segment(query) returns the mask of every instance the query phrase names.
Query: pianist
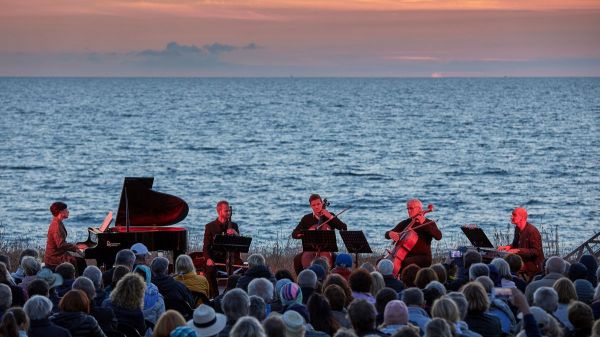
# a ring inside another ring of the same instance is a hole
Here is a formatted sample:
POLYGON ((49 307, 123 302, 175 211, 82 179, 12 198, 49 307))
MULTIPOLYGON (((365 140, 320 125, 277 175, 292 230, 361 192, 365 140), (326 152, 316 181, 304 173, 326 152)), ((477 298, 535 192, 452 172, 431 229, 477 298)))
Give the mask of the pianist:
POLYGON ((517 254, 522 258, 523 262, 522 271, 526 276, 529 282, 534 276, 542 271, 542 264, 544 260, 544 256, 540 234, 537 228, 531 224, 527 222, 527 211, 523 208, 515 208, 512 214, 511 221, 515 226, 514 240, 510 245, 498 247, 498 250, 505 251, 512 253, 517 254))
POLYGON ((60 264, 64 262, 69 262, 75 266, 77 270, 77 275, 81 275, 86 266, 85 260, 80 253, 76 245, 66 241, 67 233, 63 220, 69 218, 69 211, 66 204, 62 202, 54 202, 50 207, 50 211, 53 217, 48 229, 45 255, 44 260, 45 266, 53 270, 60 264))
POLYGON ((213 245, 215 236, 219 234, 225 235, 239 235, 239 229, 237 224, 231 221, 231 208, 228 202, 223 199, 216 204, 217 219, 205 225, 205 229, 203 245, 203 253, 206 263, 206 271, 210 289, 209 289, 211 297, 217 296, 219 294, 217 281, 217 271, 215 267, 215 263, 226 263, 226 252, 221 250, 214 249, 213 245))

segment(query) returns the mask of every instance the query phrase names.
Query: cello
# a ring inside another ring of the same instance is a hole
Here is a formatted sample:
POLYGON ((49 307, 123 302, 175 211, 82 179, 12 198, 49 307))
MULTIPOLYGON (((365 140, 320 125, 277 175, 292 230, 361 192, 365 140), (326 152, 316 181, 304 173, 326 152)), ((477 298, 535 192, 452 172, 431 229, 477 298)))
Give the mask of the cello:
POLYGON ((429 204, 426 210, 422 210, 415 216, 411 218, 411 222, 406 226, 404 230, 398 233, 399 235, 398 240, 393 242, 391 249, 386 249, 387 255, 383 258, 390 260, 393 264, 393 275, 397 275, 400 271, 403 261, 417 243, 419 236, 415 230, 428 224, 427 220, 422 224, 415 226, 416 221, 419 216, 433 211, 435 207, 431 204, 429 204))
MULTIPOLYGON (((317 251, 304 251, 301 256, 301 263, 303 268, 305 269, 309 267, 314 259, 318 257, 322 257, 328 260, 330 266, 333 266, 333 252, 317 251)), ((340 213, 325 221, 323 221, 323 215, 319 213, 318 223, 313 225, 307 229, 310 231, 317 230, 321 230, 328 231, 333 229, 328 223, 332 220, 340 215, 349 209, 349 207, 340 212, 340 213)), ((327 199, 323 199, 323 209, 326 209, 330 204, 327 199)))

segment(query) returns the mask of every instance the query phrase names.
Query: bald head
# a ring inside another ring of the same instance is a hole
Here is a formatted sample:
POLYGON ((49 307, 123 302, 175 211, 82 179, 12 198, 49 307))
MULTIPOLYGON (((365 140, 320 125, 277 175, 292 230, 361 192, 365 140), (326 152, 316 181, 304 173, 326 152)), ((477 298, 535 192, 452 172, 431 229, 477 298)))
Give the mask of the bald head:
POLYGON ((518 229, 523 229, 525 226, 527 222, 527 211, 523 208, 518 207, 518 208, 513 209, 511 222, 514 224, 520 228, 518 229))

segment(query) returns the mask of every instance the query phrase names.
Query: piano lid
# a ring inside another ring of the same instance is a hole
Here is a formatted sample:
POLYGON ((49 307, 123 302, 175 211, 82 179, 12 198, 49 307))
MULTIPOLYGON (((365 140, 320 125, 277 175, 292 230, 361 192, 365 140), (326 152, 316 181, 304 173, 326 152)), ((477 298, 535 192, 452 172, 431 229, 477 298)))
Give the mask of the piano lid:
POLYGON ((182 199, 176 196, 154 191, 152 188, 154 177, 125 177, 115 224, 115 226, 126 226, 126 213, 128 209, 129 222, 130 226, 168 226, 182 221, 188 214, 189 208, 186 202, 182 199))

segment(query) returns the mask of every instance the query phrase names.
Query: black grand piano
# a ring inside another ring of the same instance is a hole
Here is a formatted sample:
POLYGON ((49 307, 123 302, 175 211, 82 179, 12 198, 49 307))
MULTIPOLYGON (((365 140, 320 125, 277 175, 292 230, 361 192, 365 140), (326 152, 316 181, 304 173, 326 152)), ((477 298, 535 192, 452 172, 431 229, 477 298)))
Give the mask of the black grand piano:
POLYGON ((128 249, 135 243, 140 242, 145 244, 149 251, 172 251, 174 260, 178 255, 185 253, 187 249, 187 230, 182 227, 167 227, 183 220, 187 216, 189 208, 186 202, 181 198, 152 190, 154 177, 126 177, 121 194, 120 202, 114 227, 109 228, 102 232, 95 228, 89 228, 87 241, 77 244, 81 247, 87 247, 84 251, 85 259, 96 259, 98 267, 110 268, 114 263, 116 253, 122 249, 128 249))

